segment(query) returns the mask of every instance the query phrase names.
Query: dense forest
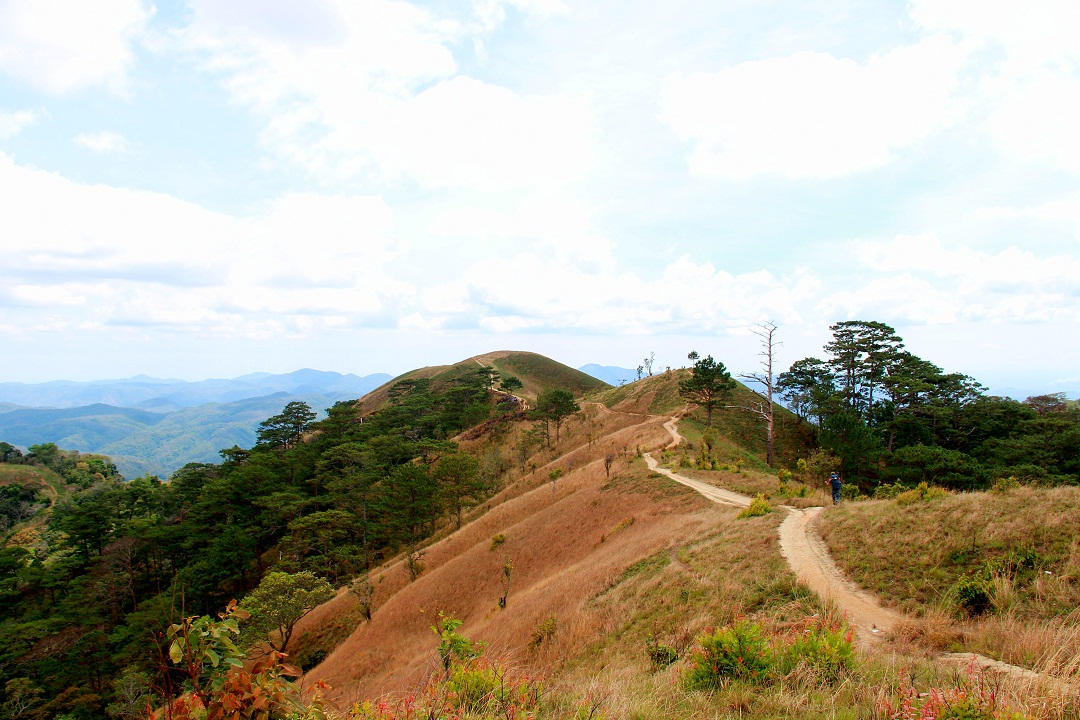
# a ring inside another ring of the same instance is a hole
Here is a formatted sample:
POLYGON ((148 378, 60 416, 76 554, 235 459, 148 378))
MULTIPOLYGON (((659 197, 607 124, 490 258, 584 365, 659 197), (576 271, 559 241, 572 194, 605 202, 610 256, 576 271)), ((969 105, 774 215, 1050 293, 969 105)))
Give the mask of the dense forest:
POLYGON ((833 339, 824 346, 826 359, 810 358, 799 360, 777 379, 781 398, 799 417, 817 426, 820 449, 814 460, 842 471, 848 481, 866 491, 881 485, 928 483, 959 490, 982 489, 1003 478, 1046 484, 1080 484, 1080 408, 1061 394, 1030 397, 1023 401, 987 395, 984 387, 967 375, 947 372, 908 351, 894 329, 880 322, 849 321, 832 325, 833 339))
MULTIPOLYGON (((50 444, 32 446, 26 456, 5 443, 6 462, 42 468, 58 475, 70 490, 57 498, 47 522, 0 552, 0 687, 6 687, 2 702, 8 716, 30 718, 123 716, 125 685, 136 677, 162 691, 179 688, 181 678, 165 659, 164 630, 184 616, 217 614, 230 601, 254 590, 269 570, 299 573, 307 570, 334 583, 344 582, 387 557, 410 550, 442 524, 460 521, 462 510, 492 494, 508 462, 497 453, 480 459, 457 452, 451 437, 474 424, 526 418, 516 397, 493 389, 499 377, 491 368, 475 368, 445 380, 404 380, 393 387, 388 405, 363 417, 356 402, 337 403, 320 423, 304 403, 291 403, 261 425, 254 447, 223 449, 221 464, 189 464, 164 482, 148 475, 124 483, 106 458, 63 451, 50 444)), ((41 492, 10 483, 0 495, 0 507, 11 525, 46 504, 41 492)), ((545 425, 542 401, 531 419, 545 425)))

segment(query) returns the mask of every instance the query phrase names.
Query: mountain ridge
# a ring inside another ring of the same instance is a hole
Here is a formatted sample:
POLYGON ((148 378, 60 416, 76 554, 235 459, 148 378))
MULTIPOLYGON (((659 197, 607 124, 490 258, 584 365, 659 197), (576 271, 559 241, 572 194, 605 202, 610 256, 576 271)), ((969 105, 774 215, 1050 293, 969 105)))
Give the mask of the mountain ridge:
POLYGON ((179 407, 192 407, 211 402, 231 402, 283 391, 295 394, 324 394, 362 396, 392 377, 384 372, 363 376, 303 368, 286 374, 253 373, 230 379, 209 379, 198 381, 153 378, 145 375, 119 380, 76 381, 56 380, 43 383, 0 383, 0 405, 8 403, 29 407, 61 409, 86 406, 98 403, 119 407, 136 407, 143 403, 155 401, 171 403, 179 407))

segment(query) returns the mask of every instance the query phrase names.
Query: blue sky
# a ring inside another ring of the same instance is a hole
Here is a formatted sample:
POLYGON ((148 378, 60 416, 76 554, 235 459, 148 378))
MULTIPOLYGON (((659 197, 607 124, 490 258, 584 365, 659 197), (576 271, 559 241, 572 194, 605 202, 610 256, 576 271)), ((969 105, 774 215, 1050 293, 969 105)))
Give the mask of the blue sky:
POLYGON ((689 349, 717 356, 735 370, 756 369, 755 324, 769 320, 780 326, 781 366, 820 351, 831 323, 849 319, 879 320, 895 326, 913 351, 951 371, 967 372, 999 392, 1080 390, 1080 134, 1080 6, 1071 0, 774 1, 650 2, 308 0, 304 1, 0 0, 0 379, 11 381, 121 377, 139 373, 194 379, 310 367, 360 373, 401 371, 501 348, 537 350, 574 366, 590 362, 633 367, 654 350, 659 365, 681 366, 689 349))

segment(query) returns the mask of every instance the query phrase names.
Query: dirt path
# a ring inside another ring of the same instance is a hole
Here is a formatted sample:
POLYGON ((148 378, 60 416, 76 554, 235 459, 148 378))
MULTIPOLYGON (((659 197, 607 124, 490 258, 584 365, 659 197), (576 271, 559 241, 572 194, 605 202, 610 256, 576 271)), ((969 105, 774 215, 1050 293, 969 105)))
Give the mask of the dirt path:
MULTIPOLYGON (((812 526, 814 520, 823 508, 811 508, 804 510, 781 506, 788 513, 779 530, 780 551, 800 581, 808 586, 824 599, 831 600, 846 613, 860 640, 871 641, 890 631, 901 616, 877 603, 873 597, 850 582, 836 566, 822 540, 812 526)), ((649 469, 693 489, 714 502, 739 507, 747 507, 751 501, 750 497, 681 475, 660 466, 651 454, 645 452, 644 456, 649 469)))
POLYGON ((891 632, 901 615, 880 605, 872 596, 847 579, 835 564, 822 539, 814 527, 814 522, 823 508, 808 508, 804 510, 784 507, 788 514, 779 529, 781 552, 798 578, 824 599, 831 600, 848 615, 849 621, 862 641, 879 638, 883 634, 891 632))
POLYGON ((649 469, 693 489, 707 498, 717 503, 740 507, 747 507, 750 503, 750 499, 746 496, 680 475, 670 470, 660 467, 657 460, 650 453, 646 452, 644 458, 649 469))
MULTIPOLYGON (((810 508, 803 510, 781 506, 788 514, 779 529, 780 551, 797 577, 824 599, 831 600, 846 613, 860 640, 871 641, 891 631, 894 625, 901 617, 898 613, 883 607, 868 593, 862 590, 848 580, 834 563, 822 539, 813 527, 815 519, 823 508, 810 508)), ((741 507, 749 506, 750 497, 683 476, 661 467, 649 453, 645 453, 646 463, 650 469, 693 489, 714 502, 741 507)), ((667 448, 676 447, 683 439, 676 429, 677 415, 664 424, 672 439, 667 448)))
MULTIPOLYGON (((875 644, 892 631, 904 615, 880 605, 873 596, 850 581, 836 565, 815 526, 817 518, 824 508, 819 507, 802 510, 786 506, 780 506, 788 515, 779 527, 779 540, 781 552, 798 579, 816 592, 822 599, 830 600, 847 615, 849 622, 855 630, 857 642, 864 646, 875 644)), ((1058 679, 974 653, 942 653, 937 658, 946 662, 972 665, 982 670, 1005 674, 1025 680, 1048 682, 1051 686, 1070 692, 1072 688, 1058 679)), ((695 490, 716 503, 742 507, 749 506, 750 497, 680 475, 659 465, 649 452, 644 455, 648 468, 695 490)), ((679 417, 672 417, 664 426, 673 438, 665 449, 675 448, 682 440, 675 426, 679 417)))

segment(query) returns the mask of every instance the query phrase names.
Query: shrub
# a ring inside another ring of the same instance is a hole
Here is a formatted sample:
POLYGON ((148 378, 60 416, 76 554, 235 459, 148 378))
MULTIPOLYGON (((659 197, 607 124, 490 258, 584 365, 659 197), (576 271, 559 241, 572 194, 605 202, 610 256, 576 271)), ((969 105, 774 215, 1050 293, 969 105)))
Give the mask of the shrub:
POLYGON ((762 493, 756 496, 751 502, 750 505, 738 514, 737 518, 747 518, 765 515, 773 511, 765 495, 762 493))
POLYGON ((892 484, 882 484, 877 486, 874 490, 872 498, 876 499, 895 499, 901 494, 909 490, 908 486, 904 485, 901 481, 897 480, 892 484))
POLYGON ((989 610, 995 603, 1000 604, 1005 599, 998 593, 1005 587, 1012 587, 1013 581, 1020 582, 1029 581, 1034 572, 1043 564, 1043 560, 1033 548, 1023 547, 1016 549, 1011 549, 1003 555, 985 560, 973 574, 959 578, 953 586, 953 594, 957 604, 971 615, 981 614, 989 610))
POLYGON ((897 504, 903 506, 907 506, 922 501, 927 501, 938 498, 947 496, 949 491, 940 487, 931 487, 925 482, 920 482, 915 488, 898 494, 895 499, 897 504))
POLYGON ((677 649, 673 647, 659 642, 653 633, 646 638, 646 650, 653 668, 656 671, 661 670, 676 662, 679 658, 679 653, 677 649))
POLYGON ((772 673, 774 660, 772 651, 763 636, 761 626, 742 621, 732 626, 723 628, 710 635, 700 636, 697 641, 698 645, 691 657, 691 664, 685 679, 689 688, 703 688, 718 687, 725 678, 745 679, 754 682, 762 682, 768 679, 772 673))
POLYGON ((534 649, 538 647, 545 641, 554 635, 557 629, 557 622, 555 616, 553 615, 539 623, 533 631, 529 644, 530 648, 534 649))
POLYGON ((493 536, 491 542, 490 550, 494 551, 500 547, 506 540, 505 535, 500 533, 493 536))
POLYGON ((858 486, 852 483, 848 483, 841 486, 841 499, 851 501, 858 500, 861 496, 858 486))
POLYGON ((317 649, 310 652, 302 652, 296 656, 297 665, 299 665, 300 669, 306 672, 322 663, 328 655, 328 651, 321 649, 317 649))
POLYGON ((1021 483, 1016 476, 1012 475, 996 479, 993 484, 991 490, 997 493, 1006 493, 1010 491, 1021 487, 1021 483))
POLYGON ((992 585, 988 579, 980 574, 978 575, 960 577, 953 587, 953 593, 959 606, 966 610, 969 614, 976 615, 984 613, 990 606, 992 601, 992 585))
POLYGON ((370 577, 366 573, 353 579, 348 586, 348 590, 357 600, 362 614, 366 620, 370 621, 372 617, 374 592, 374 587, 370 580, 370 577))
POLYGON ((783 669, 789 672, 805 666, 824 680, 833 681, 839 678, 843 672, 851 667, 854 657, 853 631, 837 623, 830 623, 820 618, 811 618, 806 625, 796 628, 798 632, 786 646, 782 661, 783 669))

